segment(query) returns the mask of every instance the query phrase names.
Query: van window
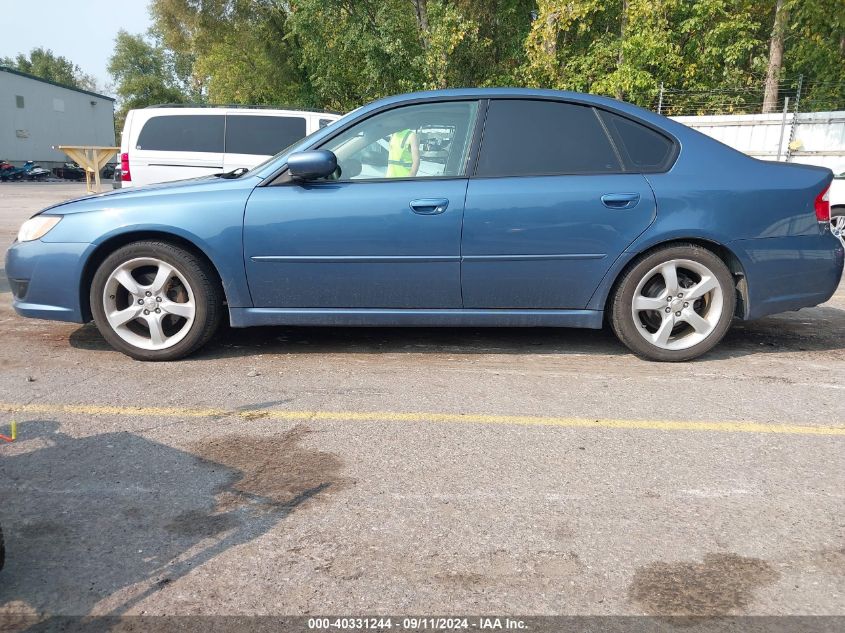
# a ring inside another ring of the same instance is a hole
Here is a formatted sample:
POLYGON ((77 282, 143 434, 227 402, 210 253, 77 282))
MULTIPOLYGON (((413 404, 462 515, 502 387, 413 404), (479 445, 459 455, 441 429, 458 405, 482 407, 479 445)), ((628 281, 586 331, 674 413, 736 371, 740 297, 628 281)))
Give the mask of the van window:
POLYGON ((171 115, 152 117, 146 122, 141 131, 135 149, 144 150, 180 152, 223 152, 224 115, 171 115))
POLYGON ((230 115, 226 117, 225 152, 229 154, 274 155, 282 149, 303 138, 306 134, 306 121, 305 117, 244 115, 230 115))
POLYGON ((551 175, 601 173, 617 173, 623 171, 612 146, 592 108, 563 102, 532 100, 492 100, 489 106, 476 173, 480 177, 551 175))

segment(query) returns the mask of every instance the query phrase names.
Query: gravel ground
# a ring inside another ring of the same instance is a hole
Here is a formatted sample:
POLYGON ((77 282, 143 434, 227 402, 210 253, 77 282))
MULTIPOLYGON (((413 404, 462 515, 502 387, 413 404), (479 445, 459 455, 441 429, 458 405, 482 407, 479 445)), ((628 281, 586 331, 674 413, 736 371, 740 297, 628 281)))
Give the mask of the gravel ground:
MULTIPOLYGON (((483 614, 845 614, 845 348, 845 286, 824 306, 735 326, 717 351, 694 363, 652 364, 633 357, 606 331, 535 329, 343 329, 289 328, 227 329, 204 351, 181 363, 137 363, 109 349, 94 327, 27 320, 13 314, 7 280, 0 274, 0 434, 18 421, 18 441, 0 447, 0 515, 8 547, 6 567, 0 574, 0 612, 12 618, 27 614, 483 614)), ((21 221, 48 203, 83 194, 84 186, 49 184, 0 184, 0 238, 10 242, 21 221)))

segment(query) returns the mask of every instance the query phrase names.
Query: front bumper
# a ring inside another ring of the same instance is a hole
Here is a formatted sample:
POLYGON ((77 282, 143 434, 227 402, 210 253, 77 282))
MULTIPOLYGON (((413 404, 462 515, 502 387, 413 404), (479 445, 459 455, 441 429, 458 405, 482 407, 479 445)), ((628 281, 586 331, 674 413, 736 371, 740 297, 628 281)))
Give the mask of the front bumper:
POLYGON ((85 243, 52 243, 36 240, 29 242, 16 242, 6 251, 5 270, 13 292, 13 307, 19 315, 34 318, 81 323, 85 322, 81 306, 80 286, 84 263, 93 245, 85 243))

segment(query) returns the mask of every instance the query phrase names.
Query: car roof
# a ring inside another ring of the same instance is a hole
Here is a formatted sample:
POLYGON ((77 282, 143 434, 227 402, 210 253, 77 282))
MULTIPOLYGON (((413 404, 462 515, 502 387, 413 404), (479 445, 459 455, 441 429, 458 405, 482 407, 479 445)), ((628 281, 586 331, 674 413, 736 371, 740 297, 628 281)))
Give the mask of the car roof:
POLYGON ((372 102, 358 109, 364 112, 390 105, 407 102, 446 99, 492 99, 501 98, 562 100, 596 106, 623 113, 650 123, 664 130, 677 135, 683 135, 687 127, 666 117, 646 109, 614 98, 577 92, 547 89, 503 87, 504 88, 460 88, 424 91, 395 95, 372 102))

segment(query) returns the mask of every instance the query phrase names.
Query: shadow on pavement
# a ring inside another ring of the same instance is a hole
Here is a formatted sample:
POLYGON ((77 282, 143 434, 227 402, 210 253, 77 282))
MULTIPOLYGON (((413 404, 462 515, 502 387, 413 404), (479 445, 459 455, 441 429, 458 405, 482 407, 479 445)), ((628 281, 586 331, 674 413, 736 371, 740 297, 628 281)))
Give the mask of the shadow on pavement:
MULTIPOLYGON (((193 356, 194 361, 247 356, 254 354, 391 353, 492 354, 590 354, 610 356, 627 355, 628 351, 615 337, 608 327, 600 330, 561 328, 358 328, 336 327, 260 327, 241 329, 224 327, 213 341, 193 356)), ((845 310, 824 306, 770 317, 750 322, 736 322, 725 338, 704 360, 736 357, 759 353, 839 350, 844 347, 839 333, 845 331, 845 310)), ((70 334, 69 341, 74 348, 101 351, 112 351, 93 324, 86 324, 70 334)))
MULTIPOLYGON (((333 455, 304 448, 299 443, 309 430, 302 426, 269 437, 221 436, 193 444, 189 453, 127 432, 116 432, 77 438, 58 432, 59 424, 52 421, 28 421, 20 424, 18 443, 8 446, 0 464, 0 515, 7 542, 6 566, 0 574, 0 605, 22 604, 44 616, 87 615, 96 607, 99 614, 118 615, 227 550, 259 537, 311 498, 329 496, 346 485, 339 474, 343 464, 333 455)), ((50 629, 49 618, 29 630, 50 629)))

